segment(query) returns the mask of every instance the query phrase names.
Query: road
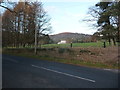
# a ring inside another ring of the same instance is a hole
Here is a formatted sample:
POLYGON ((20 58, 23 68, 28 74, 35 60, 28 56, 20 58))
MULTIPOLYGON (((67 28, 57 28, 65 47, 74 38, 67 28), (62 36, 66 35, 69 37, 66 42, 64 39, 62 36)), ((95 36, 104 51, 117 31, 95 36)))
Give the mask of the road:
POLYGON ((118 72, 109 70, 110 69, 102 69, 90 68, 81 66, 77 66, 73 65, 60 63, 43 60, 34 59, 22 57, 9 55, 3 55, 2 58, 2 88, 118 88, 118 72))

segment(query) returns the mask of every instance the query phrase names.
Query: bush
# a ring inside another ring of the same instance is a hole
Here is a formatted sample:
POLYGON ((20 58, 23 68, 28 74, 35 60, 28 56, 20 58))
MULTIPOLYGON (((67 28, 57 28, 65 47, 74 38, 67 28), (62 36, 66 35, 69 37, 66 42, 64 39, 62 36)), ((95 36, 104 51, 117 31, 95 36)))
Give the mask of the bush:
POLYGON ((38 50, 43 51, 47 51, 47 49, 45 48, 41 48, 38 50))
POLYGON ((60 53, 66 53, 64 52, 69 53, 73 52, 71 49, 67 48, 59 48, 58 51, 60 53))
POLYGON ((80 53, 90 53, 92 51, 86 50, 80 50, 80 53))
POLYGON ((55 48, 48 48, 47 50, 51 51, 55 51, 55 48))
POLYGON ((65 52, 65 48, 59 48, 58 51, 61 55, 62 54, 65 52))

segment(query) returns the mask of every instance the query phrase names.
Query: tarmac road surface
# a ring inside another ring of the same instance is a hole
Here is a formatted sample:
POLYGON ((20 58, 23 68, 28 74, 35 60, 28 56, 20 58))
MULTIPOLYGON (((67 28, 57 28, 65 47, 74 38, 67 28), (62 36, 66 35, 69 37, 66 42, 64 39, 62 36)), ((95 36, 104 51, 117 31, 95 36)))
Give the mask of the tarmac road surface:
POLYGON ((73 65, 60 63, 43 60, 34 59, 17 56, 7 55, 2 55, 2 88, 118 88, 118 72, 113 70, 105 69, 99 69, 73 65))

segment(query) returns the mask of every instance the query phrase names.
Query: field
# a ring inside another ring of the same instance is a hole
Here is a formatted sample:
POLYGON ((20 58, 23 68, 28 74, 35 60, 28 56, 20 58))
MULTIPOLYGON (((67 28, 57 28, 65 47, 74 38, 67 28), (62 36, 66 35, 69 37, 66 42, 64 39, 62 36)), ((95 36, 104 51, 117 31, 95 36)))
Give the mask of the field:
MULTIPOLYGON (((103 42, 102 42, 98 41, 100 42, 95 42, 81 43, 72 43, 72 47, 101 47, 101 49, 104 45, 103 42)), ((69 43, 65 43, 67 44, 50 44, 38 45, 38 48, 41 48, 39 47, 44 48, 70 48, 71 46, 71 44, 69 43)), ((21 46, 18 48, 34 48, 34 45, 30 46, 23 47, 21 46)), ((107 41, 106 43, 106 47, 109 47, 109 45, 107 41)), ((15 47, 3 47, 6 48, 17 48, 15 47)))
MULTIPOLYGON (((91 42, 87 43, 74 43, 73 42, 72 47, 103 47, 103 42, 91 42)), ((50 47, 48 48, 55 47, 70 47, 70 44, 45 44, 47 45, 42 45, 43 48, 50 47)), ((109 42, 106 42, 106 46, 109 46, 108 43, 109 42)))

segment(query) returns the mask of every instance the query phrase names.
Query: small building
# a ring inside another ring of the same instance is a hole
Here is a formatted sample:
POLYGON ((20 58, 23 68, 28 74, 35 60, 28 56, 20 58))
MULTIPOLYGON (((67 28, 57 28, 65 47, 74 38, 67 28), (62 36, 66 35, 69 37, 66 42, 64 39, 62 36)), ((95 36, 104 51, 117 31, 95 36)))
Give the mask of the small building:
POLYGON ((56 44, 66 44, 66 40, 61 40, 61 41, 56 44))

